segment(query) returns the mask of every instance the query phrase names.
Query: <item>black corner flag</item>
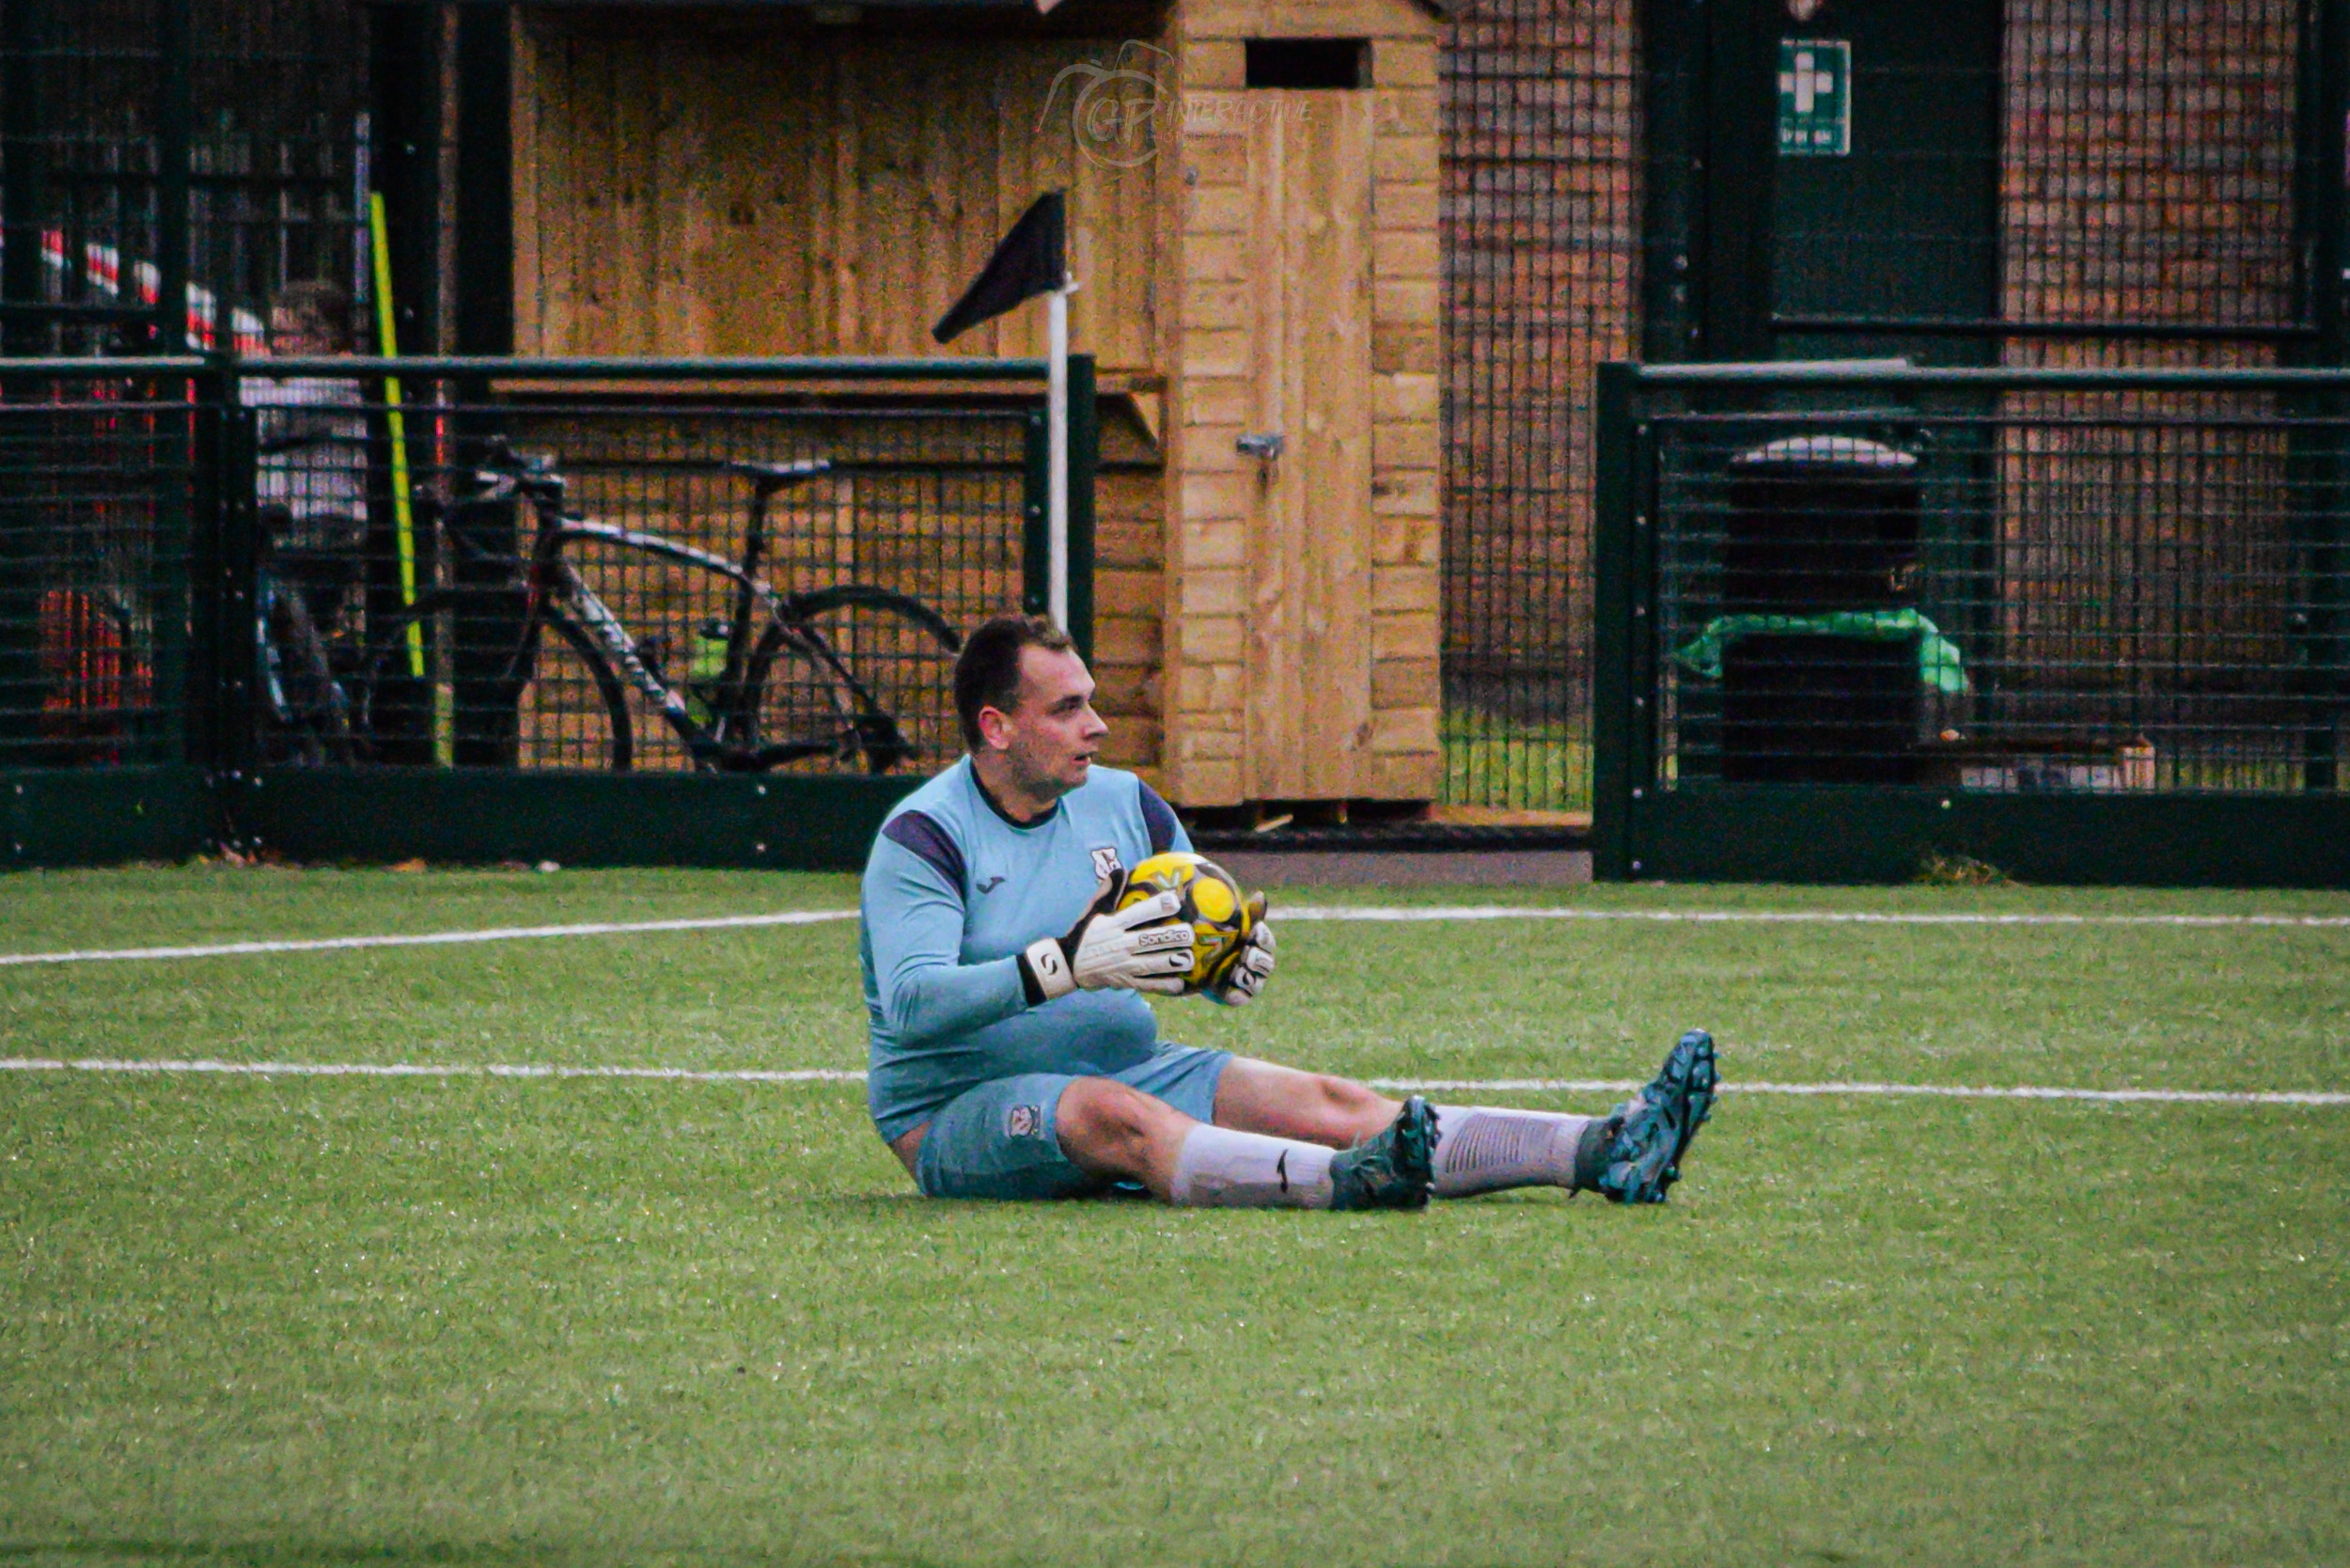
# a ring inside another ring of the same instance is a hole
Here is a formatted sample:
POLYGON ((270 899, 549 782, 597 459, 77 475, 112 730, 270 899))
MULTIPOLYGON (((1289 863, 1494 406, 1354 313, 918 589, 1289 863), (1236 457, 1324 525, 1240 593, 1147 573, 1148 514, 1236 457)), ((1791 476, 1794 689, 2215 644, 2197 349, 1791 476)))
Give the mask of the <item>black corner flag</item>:
POLYGON ((999 244, 979 274, 932 330, 934 339, 943 345, 964 332, 1009 310, 1031 297, 1061 288, 1066 280, 1064 192, 1056 191, 1038 196, 999 244))

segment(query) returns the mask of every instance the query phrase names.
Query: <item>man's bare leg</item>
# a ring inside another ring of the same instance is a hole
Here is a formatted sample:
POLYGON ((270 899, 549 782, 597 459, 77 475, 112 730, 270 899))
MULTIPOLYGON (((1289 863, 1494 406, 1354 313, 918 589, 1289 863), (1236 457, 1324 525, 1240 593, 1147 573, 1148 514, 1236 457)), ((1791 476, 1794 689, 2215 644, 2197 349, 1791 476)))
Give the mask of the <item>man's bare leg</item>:
MULTIPOLYGON (((1139 1181, 1159 1199, 1180 1206, 1289 1207, 1316 1209, 1413 1208, 1426 1204, 1429 1138, 1425 1106, 1416 1102, 1340 1152, 1331 1141, 1314 1141, 1197 1121, 1150 1095, 1110 1079, 1080 1078, 1062 1091, 1055 1123, 1063 1152, 1078 1167, 1094 1174, 1139 1181)), ((1336 1135, 1343 1116, 1359 1112, 1354 1087, 1335 1079, 1337 1101, 1298 1092, 1274 1119, 1336 1135)))
MULTIPOLYGON (((1438 1105, 1433 1194, 1443 1199, 1532 1185, 1553 1185, 1571 1190, 1595 1187, 1605 1168, 1614 1128, 1606 1119, 1513 1108, 1438 1105)), ((1340 1148, 1353 1147, 1393 1123, 1401 1104, 1357 1082, 1237 1057, 1224 1069, 1214 1102, 1216 1125, 1340 1148)))
POLYGON ((1060 1095, 1054 1126, 1063 1152, 1076 1166, 1093 1175, 1139 1182, 1162 1200, 1173 1201, 1176 1168, 1184 1138, 1200 1123, 1163 1101, 1112 1079, 1089 1077, 1073 1080, 1060 1095))
POLYGON ((1235 1058, 1227 1064, 1219 1079, 1213 1109, 1217 1126, 1346 1149, 1364 1141, 1393 1124, 1402 1105, 1359 1083, 1245 1058, 1235 1058))
MULTIPOLYGON (((1338 1120, 1360 1110, 1355 1100, 1371 1092, 1335 1079, 1338 1101, 1292 1090, 1269 1115, 1277 1121, 1316 1129, 1319 1140, 1297 1139, 1199 1122, 1164 1102, 1114 1079, 1084 1077, 1072 1080, 1059 1095, 1053 1125, 1061 1152, 1080 1169, 1100 1177, 1138 1182, 1158 1198, 1174 1205, 1322 1208, 1418 1207, 1425 1203, 1427 1150, 1424 1106, 1414 1112, 1417 1140, 1398 1145, 1399 1115, 1372 1121, 1369 1137, 1350 1137, 1338 1120)), ((916 1178, 928 1124, 894 1140, 892 1150, 916 1178)), ((1311 1088, 1313 1075, 1277 1071, 1311 1088)))

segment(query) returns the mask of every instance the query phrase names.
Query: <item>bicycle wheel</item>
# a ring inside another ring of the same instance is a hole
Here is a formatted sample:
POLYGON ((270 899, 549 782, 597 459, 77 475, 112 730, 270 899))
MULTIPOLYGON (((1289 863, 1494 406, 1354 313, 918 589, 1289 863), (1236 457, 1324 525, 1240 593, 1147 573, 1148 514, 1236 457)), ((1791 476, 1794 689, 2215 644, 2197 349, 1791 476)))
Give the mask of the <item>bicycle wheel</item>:
POLYGON ((625 689, 589 634, 568 617, 554 614, 542 620, 535 658, 529 660, 516 697, 518 760, 522 766, 628 771, 634 764, 634 735, 625 689))
POLYGON ((952 665, 961 641, 950 625, 922 602, 888 590, 851 584, 790 598, 783 606, 783 623, 767 629, 747 664, 744 695, 750 723, 744 740, 754 767, 808 772, 859 771, 876 776, 902 766, 941 765, 959 748, 952 700, 952 665))
POLYGON ((567 616, 544 615, 531 625, 516 650, 497 655, 483 650, 456 650, 446 682, 416 681, 410 672, 409 627, 423 626, 430 635, 458 605, 458 595, 443 592, 428 596, 372 640, 352 692, 353 743, 362 761, 391 762, 432 760, 444 739, 459 762, 626 772, 634 762, 634 735, 625 689, 590 636, 567 616))

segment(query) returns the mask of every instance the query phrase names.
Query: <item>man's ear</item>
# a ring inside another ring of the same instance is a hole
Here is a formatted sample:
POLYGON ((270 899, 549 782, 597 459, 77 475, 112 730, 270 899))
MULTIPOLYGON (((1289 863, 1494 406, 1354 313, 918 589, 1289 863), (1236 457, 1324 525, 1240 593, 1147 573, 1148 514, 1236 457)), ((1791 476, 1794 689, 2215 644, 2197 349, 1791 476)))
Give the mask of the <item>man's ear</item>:
POLYGON ((1011 731, 1011 722, 1002 711, 992 705, 982 705, 976 718, 983 745, 990 750, 1004 751, 1010 749, 1011 731))

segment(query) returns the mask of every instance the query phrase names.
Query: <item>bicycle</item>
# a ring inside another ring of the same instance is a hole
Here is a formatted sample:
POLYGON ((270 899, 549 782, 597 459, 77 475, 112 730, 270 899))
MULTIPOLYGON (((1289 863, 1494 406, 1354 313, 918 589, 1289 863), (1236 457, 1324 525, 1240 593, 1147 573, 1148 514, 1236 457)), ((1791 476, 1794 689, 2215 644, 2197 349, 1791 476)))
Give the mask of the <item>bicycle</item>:
POLYGON ((444 531, 466 558, 492 571, 517 569, 501 588, 435 589, 379 632, 349 685, 351 729, 358 760, 388 760, 378 729, 384 691, 411 670, 409 627, 460 612, 510 626, 511 649, 499 648, 487 708, 516 716, 522 756, 559 750, 588 766, 627 772, 638 759, 631 693, 677 736, 692 767, 706 770, 761 772, 814 761, 881 776, 921 753, 899 720, 909 700, 943 695, 962 638, 940 614, 912 595, 856 582, 781 594, 760 575, 767 556, 769 510, 776 494, 832 471, 828 461, 728 462, 723 467, 752 481, 753 499, 739 561, 653 535, 574 515, 566 510, 567 482, 549 459, 498 447, 476 478, 478 493, 449 509, 444 531), (691 661, 682 680, 669 676, 667 637, 636 638, 567 557, 587 543, 716 576, 728 585, 729 610, 697 626, 691 661), (494 551, 472 537, 482 521, 519 502, 528 505, 533 537, 512 554, 494 551))

